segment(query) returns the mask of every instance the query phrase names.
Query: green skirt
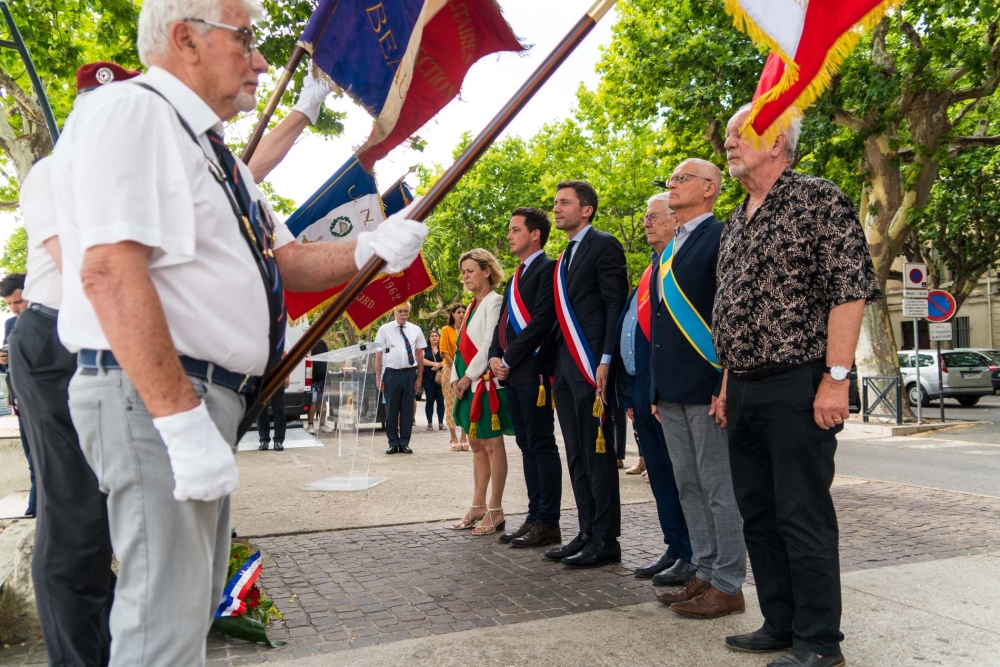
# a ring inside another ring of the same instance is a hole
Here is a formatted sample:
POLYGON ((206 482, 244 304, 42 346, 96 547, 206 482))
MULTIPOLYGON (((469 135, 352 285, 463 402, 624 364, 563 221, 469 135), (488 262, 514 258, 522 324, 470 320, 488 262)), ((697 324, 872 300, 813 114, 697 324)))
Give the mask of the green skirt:
MULTIPOLYGON (((489 407, 488 396, 484 394, 482 398, 481 413, 480 419, 476 423, 476 439, 488 439, 504 435, 513 436, 514 432, 507 405, 506 393, 501 387, 497 392, 499 399, 499 408, 497 414, 499 418, 500 430, 493 430, 492 425, 492 414, 489 407)), ((464 393, 463 399, 456 399, 453 412, 454 421, 471 437, 471 415, 472 401, 474 393, 471 388, 464 393)))

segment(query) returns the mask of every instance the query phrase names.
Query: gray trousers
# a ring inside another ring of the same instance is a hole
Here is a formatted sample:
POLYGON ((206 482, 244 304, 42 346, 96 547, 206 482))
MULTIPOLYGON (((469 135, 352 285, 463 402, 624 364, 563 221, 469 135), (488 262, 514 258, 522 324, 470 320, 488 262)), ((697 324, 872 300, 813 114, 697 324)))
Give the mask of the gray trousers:
MULTIPOLYGON (((209 502, 193 501, 177 502, 173 497, 174 480, 166 448, 133 384, 121 370, 98 371, 78 369, 69 386, 69 405, 82 450, 106 495, 112 545, 119 562, 118 581, 110 618, 112 667, 199 667, 205 664, 206 637, 225 583, 230 546, 230 498, 209 502)), ((211 416, 225 438, 233 442, 244 407, 242 398, 235 392, 191 378, 196 395, 205 400, 211 416)))
POLYGON ((737 507, 730 468, 727 435, 708 414, 710 406, 669 403, 660 401, 657 406, 690 538, 693 554, 692 563, 697 569, 697 576, 727 595, 735 595, 742 587, 746 572, 746 552, 742 528, 742 520, 737 507))

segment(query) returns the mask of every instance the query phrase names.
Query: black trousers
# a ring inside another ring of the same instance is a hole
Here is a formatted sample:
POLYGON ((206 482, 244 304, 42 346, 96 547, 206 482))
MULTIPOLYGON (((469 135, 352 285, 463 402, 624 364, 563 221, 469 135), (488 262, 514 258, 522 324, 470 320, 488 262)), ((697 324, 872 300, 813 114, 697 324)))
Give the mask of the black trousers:
POLYGON ((727 387, 729 448, 735 496, 744 522, 745 542, 755 578, 760 607, 769 631, 783 637, 791 637, 795 645, 824 655, 837 653, 844 634, 840 633, 841 599, 837 519, 830 492, 835 470, 836 435, 843 426, 824 431, 814 422, 813 401, 823 374, 823 362, 817 362, 758 381, 742 381, 730 374, 727 387))
POLYGON ((105 495, 100 492, 97 480, 81 450, 68 408, 68 384, 76 369, 76 357, 63 347, 57 336, 56 320, 29 309, 22 314, 10 340, 10 364, 23 420, 32 450, 37 483, 37 514, 32 574, 41 626, 50 665, 94 666, 107 664, 110 656, 110 636, 108 625, 115 579, 111 569, 112 554, 105 495))
MULTIPOLYGON (((508 408, 514 428, 516 442, 522 454, 523 469, 528 496, 528 510, 526 521, 551 528, 559 527, 562 484, 562 467, 554 432, 554 412, 548 399, 541 407, 537 405, 539 387, 538 383, 515 383, 508 380, 505 385, 508 408)), ((552 390, 546 380, 546 395, 552 390)))
POLYGON ((281 387, 272 397, 268 403, 269 409, 261 413, 257 423, 259 438, 260 442, 270 442, 270 423, 273 419, 274 425, 274 442, 283 443, 286 435, 286 426, 287 420, 285 410, 285 388, 281 387))
POLYGON ((580 532, 604 540, 613 540, 620 536, 621 524, 621 509, 617 459, 613 442, 606 445, 606 452, 600 455, 596 451, 598 420, 593 415, 595 389, 582 380, 557 376, 554 391, 558 416, 564 440, 568 467, 578 511, 580 532))
POLYGON ((425 413, 428 424, 432 424, 433 420, 435 404, 436 404, 438 420, 439 425, 445 423, 444 415, 445 411, 444 397, 442 387, 432 379, 425 378, 422 384, 425 391, 425 413))
POLYGON ((385 387, 386 411, 386 432, 390 446, 408 446, 411 438, 414 415, 415 387, 417 368, 399 369, 385 368, 383 376, 385 387))
POLYGON ((606 415, 603 427, 607 446, 614 449, 617 459, 625 459, 627 428, 627 417, 624 409, 610 406, 605 406, 605 411, 606 415))

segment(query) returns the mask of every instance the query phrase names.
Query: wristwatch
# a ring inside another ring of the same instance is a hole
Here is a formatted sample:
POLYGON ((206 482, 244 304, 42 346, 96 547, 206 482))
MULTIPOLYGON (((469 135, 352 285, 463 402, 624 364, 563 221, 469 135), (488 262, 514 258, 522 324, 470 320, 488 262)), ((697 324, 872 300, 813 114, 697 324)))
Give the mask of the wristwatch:
POLYGON ((841 381, 846 380, 849 376, 849 369, 843 366, 826 366, 824 372, 830 376, 835 381, 841 381))

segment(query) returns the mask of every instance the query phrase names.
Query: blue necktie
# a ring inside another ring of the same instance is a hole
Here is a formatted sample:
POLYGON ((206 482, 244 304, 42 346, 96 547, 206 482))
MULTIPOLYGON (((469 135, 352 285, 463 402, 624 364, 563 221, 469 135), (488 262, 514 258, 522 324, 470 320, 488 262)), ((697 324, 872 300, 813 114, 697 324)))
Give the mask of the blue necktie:
POLYGON ((416 364, 413 354, 412 348, 410 343, 408 339, 405 334, 405 327, 401 325, 400 328, 401 335, 403 338, 407 355, 408 363, 412 366, 416 364))

